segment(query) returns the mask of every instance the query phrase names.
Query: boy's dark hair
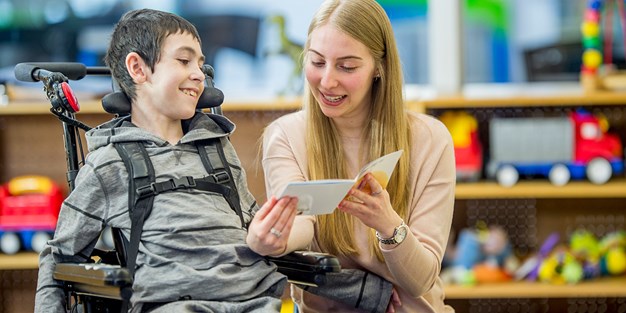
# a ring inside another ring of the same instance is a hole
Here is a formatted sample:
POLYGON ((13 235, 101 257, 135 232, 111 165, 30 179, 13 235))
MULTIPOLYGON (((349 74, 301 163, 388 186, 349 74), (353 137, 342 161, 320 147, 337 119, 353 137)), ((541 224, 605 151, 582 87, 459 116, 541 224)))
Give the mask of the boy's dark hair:
POLYGON ((150 9, 140 9, 126 12, 118 22, 111 37, 110 44, 104 59, 105 63, 111 70, 112 77, 116 80, 123 92, 132 100, 136 98, 135 85, 126 68, 125 63, 126 56, 132 52, 137 52, 153 72, 155 65, 160 59, 162 45, 166 37, 172 34, 183 33, 189 33, 201 43, 200 37, 195 26, 183 18, 171 13, 150 9))

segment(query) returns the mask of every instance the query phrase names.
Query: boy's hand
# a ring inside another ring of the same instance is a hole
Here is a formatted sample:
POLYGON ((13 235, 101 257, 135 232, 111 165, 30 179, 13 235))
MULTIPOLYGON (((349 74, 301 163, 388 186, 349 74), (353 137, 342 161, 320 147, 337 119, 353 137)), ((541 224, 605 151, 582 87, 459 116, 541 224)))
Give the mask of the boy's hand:
POLYGON ((284 197, 279 200, 272 196, 261 208, 255 215, 248 229, 248 233, 246 241, 252 250, 259 254, 264 256, 269 255, 276 256, 282 254, 286 251, 289 237, 297 211, 297 198, 293 197, 284 197))

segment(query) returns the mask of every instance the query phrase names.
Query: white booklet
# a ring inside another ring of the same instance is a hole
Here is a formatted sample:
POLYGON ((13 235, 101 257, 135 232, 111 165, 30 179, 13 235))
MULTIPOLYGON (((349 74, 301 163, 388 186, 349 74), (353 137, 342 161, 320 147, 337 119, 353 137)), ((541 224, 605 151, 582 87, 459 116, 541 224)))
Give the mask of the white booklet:
POLYGON ((404 150, 400 150, 381 157, 365 165, 354 179, 336 179, 292 182, 288 184, 280 194, 278 198, 281 198, 285 196, 298 197, 298 210, 301 214, 310 215, 317 215, 330 214, 346 196, 351 187, 358 185, 365 174, 370 172, 385 189, 401 155, 404 150))

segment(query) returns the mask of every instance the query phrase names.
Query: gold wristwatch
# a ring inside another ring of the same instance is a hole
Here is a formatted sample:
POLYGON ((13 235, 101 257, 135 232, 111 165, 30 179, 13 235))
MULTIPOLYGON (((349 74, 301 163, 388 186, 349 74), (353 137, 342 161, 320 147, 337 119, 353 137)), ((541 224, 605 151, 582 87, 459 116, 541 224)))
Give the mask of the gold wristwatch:
POLYGON ((399 226, 394 229, 393 235, 389 238, 382 238, 379 232, 377 230, 376 235, 376 236, 380 243, 381 243, 389 245, 394 244, 399 244, 406 238, 408 231, 408 226, 402 220, 402 222, 399 226))

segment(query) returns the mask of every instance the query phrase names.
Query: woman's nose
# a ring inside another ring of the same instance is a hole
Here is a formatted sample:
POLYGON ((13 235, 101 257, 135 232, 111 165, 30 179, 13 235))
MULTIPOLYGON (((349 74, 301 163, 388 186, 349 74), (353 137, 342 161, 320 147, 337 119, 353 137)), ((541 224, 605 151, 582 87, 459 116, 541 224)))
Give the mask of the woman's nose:
POLYGON ((332 69, 329 68, 324 71, 323 70, 322 77, 320 83, 324 88, 332 88, 337 86, 338 84, 337 78, 336 78, 335 74, 332 69))

